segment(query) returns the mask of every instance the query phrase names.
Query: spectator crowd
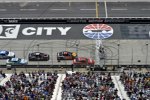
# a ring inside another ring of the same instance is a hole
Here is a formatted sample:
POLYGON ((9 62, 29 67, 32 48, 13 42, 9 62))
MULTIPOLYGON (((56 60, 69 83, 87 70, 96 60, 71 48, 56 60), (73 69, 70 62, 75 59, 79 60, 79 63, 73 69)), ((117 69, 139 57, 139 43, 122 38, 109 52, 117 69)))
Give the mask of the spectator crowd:
POLYGON ((69 74, 66 73, 66 76, 63 82, 62 83, 62 91, 63 89, 62 96, 62 100, 121 100, 117 93, 118 91, 119 90, 115 89, 114 84, 112 81, 110 73, 109 74, 101 73, 83 73, 75 72, 77 73, 69 74))
MULTIPOLYGON (((118 95, 118 91, 115 87, 111 77, 110 73, 102 73, 104 72, 98 73, 83 73, 78 72, 74 73, 66 73, 66 76, 62 83, 62 100, 121 100, 119 96, 118 95)), ((44 70, 40 70, 38 71, 30 72, 26 74, 23 72, 18 73, 20 74, 14 73, 6 83, 0 86, 0 100, 51 100, 55 86, 58 75, 56 71, 52 73, 50 72, 45 72, 44 70)), ((133 72, 125 72, 123 71, 120 76, 120 80, 124 86, 125 92, 126 90, 128 95, 130 99, 131 100, 150 100, 150 72, 143 73, 133 72)), ((1 70, 0 73, 0 77, 4 78, 7 77, 1 70)))
POLYGON ((126 92, 127 90, 127 93, 130 99, 133 100, 150 100, 150 72, 143 73, 131 72, 123 72, 120 77, 121 82, 124 84, 125 90, 126 92))
POLYGON ((23 72, 19 73, 19 74, 15 73, 10 77, 10 81, 9 79, 3 86, 0 86, 0 100, 50 100, 53 94, 53 92, 57 78, 58 78, 57 72, 52 73, 50 72, 46 72, 42 70, 41 70, 37 72, 35 72, 37 71, 26 74, 23 72))

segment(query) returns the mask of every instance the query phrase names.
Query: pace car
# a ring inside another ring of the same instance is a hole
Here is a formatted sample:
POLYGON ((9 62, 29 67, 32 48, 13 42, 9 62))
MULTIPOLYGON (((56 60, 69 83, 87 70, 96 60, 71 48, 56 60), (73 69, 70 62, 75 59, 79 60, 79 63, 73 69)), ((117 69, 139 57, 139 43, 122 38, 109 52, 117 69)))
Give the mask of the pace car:
POLYGON ((73 61, 73 65, 94 65, 95 63, 95 61, 93 59, 84 57, 77 57, 79 58, 75 58, 73 61))
POLYGON ((28 57, 29 61, 48 61, 49 59, 49 55, 44 53, 38 52, 32 52, 34 53, 29 53, 28 57))
POLYGON ((7 59, 6 64, 7 65, 27 65, 28 63, 28 61, 22 58, 10 58, 12 59, 7 59))
POLYGON ((72 60, 76 58, 77 57, 77 53, 75 52, 62 51, 62 52, 57 53, 57 61, 60 62, 62 60, 72 60))
POLYGON ((0 50, 0 59, 9 59, 15 57, 15 53, 13 52, 8 51, 4 50, 0 50))

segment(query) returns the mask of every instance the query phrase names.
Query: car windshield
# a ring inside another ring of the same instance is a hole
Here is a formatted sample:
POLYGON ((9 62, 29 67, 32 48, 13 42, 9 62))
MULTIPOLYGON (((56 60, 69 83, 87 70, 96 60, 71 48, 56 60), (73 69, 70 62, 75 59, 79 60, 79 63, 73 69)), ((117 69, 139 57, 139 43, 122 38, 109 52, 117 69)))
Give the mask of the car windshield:
POLYGON ((19 58, 13 58, 9 61, 14 62, 15 62, 19 61, 19 58))
POLYGON ((68 56, 68 52, 64 52, 63 54, 64 56, 68 56))
POLYGON ((8 55, 10 53, 7 51, 0 51, 0 54, 3 54, 8 55))
POLYGON ((42 53, 36 52, 35 55, 40 55, 42 53))

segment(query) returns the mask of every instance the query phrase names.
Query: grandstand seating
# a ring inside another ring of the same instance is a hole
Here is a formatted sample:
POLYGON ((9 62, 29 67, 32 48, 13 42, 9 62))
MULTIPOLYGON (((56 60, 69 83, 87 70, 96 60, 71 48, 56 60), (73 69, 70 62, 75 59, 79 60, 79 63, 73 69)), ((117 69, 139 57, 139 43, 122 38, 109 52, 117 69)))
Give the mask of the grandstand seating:
POLYGON ((40 100, 50 100, 53 94, 53 91, 55 87, 56 80, 58 76, 57 73, 49 73, 51 72, 46 73, 43 71, 37 71, 39 72, 34 72, 30 73, 27 75, 23 72, 22 72, 18 74, 17 73, 13 74, 10 78, 3 86, 0 86, 0 99, 7 100, 40 100))
POLYGON ((110 73, 109 74, 101 73, 86 74, 77 72, 77 73, 70 74, 66 74, 66 76, 62 84, 63 91, 62 96, 62 100, 100 100, 98 99, 103 100, 120 100, 120 98, 117 93, 118 91, 118 90, 114 88, 114 83, 112 81, 110 73))
POLYGON ((131 72, 123 72, 120 77, 120 79, 122 83, 123 85, 124 83, 124 88, 127 92, 128 95, 131 100, 150 100, 150 72, 143 73, 131 72))
POLYGON ((5 76, 5 73, 1 72, 0 76, 3 77, 0 79, 2 79, 0 83, 0 100, 149 100, 150 94, 150 72, 145 73, 129 72, 124 72, 119 76, 118 74, 116 75, 108 73, 100 72, 87 72, 89 73, 81 72, 83 73, 77 72, 69 72, 65 74, 57 74, 57 72, 52 73, 41 70, 37 72, 36 71, 27 73, 22 72, 18 74, 17 73, 11 74, 6 74, 5 76))

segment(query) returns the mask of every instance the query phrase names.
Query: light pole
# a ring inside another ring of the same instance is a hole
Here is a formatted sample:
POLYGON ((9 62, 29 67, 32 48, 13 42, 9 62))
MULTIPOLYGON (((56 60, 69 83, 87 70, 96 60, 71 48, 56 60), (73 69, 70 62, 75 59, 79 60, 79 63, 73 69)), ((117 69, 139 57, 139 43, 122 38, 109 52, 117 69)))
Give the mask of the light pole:
POLYGON ((50 56, 52 63, 52 67, 53 65, 53 45, 51 48, 51 58, 50 56))
POLYGON ((146 43, 146 65, 148 65, 147 61, 148 63, 148 51, 149 47, 148 49, 148 43, 146 43))
MULTIPOLYGON (((25 60, 25 47, 24 45, 23 56, 25 60)), ((27 74, 27 69, 26 65, 22 65, 25 67, 26 72, 27 74)))
POLYGON ((134 58, 133 53, 133 46, 132 48, 132 52, 131 50, 132 55, 131 60, 131 65, 133 65, 133 56, 134 58))
MULTIPOLYGON (((77 42, 75 46, 76 46, 76 53, 78 57, 78 48, 79 44, 77 42)), ((74 67, 77 66, 72 64, 71 67, 72 72, 74 72, 74 67)))
POLYGON ((120 62, 119 64, 120 60, 120 44, 119 43, 117 44, 118 48, 118 69, 120 66, 120 62))
MULTIPOLYGON (((39 53, 39 44, 37 44, 37 50, 39 53)), ((37 67, 39 68, 39 55, 38 57, 37 60, 38 58, 38 63, 37 67)))
POLYGON ((76 52, 78 56, 78 48, 79 44, 77 42, 76 47, 76 52))

